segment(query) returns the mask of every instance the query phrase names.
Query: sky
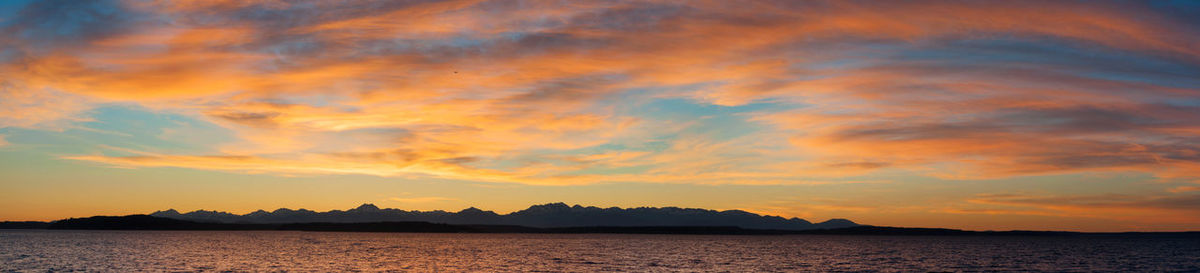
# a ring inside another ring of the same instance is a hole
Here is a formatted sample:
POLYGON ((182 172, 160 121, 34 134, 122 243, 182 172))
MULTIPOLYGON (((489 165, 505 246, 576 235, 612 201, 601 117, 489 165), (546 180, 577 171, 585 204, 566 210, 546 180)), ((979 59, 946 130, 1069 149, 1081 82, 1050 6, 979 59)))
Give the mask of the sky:
POLYGON ((200 209, 241 213, 274 208, 347 209, 365 203, 409 210, 460 210, 472 206, 504 213, 551 201, 605 207, 671 206, 744 211, 819 221, 840 217, 871 225, 999 230, 1156 231, 1200 229, 1200 1, 295 1, 279 0, 191 1, 0 1, 0 220, 40 220, 200 209))

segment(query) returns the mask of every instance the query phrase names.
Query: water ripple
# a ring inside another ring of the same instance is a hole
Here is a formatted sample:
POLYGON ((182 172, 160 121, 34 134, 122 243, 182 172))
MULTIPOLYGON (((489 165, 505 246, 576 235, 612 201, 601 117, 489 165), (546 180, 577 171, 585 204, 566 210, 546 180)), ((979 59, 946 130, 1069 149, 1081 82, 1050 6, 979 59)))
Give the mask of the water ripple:
POLYGON ((447 234, 244 231, 74 231, 12 230, 0 232, 0 272, 464 272, 886 272, 1079 272, 1200 271, 1200 238, 1156 236, 995 237, 777 236, 616 235, 593 234, 447 234))

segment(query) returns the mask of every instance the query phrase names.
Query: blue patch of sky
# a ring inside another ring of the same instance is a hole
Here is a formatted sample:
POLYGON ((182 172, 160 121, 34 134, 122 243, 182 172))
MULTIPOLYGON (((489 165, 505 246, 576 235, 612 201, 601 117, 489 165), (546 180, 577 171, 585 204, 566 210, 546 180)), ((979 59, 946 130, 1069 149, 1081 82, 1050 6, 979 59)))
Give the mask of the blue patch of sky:
POLYGON ((1196 16, 1200 13, 1200 1, 1190 0, 1158 0, 1156 1, 1141 1, 1138 3, 1144 3, 1161 15, 1165 15, 1174 20, 1187 24, 1191 26, 1191 31, 1195 32, 1200 29, 1200 16, 1196 16))
POLYGON ((19 49, 9 47, 0 48, 0 63, 9 63, 23 55, 17 50, 19 49))
POLYGON ((641 174, 652 170, 656 167, 652 165, 641 165, 637 166, 604 167, 594 167, 576 171, 567 172, 563 175, 609 175, 632 174, 641 174))
MULTIPOLYGON (((527 154, 496 161, 478 162, 472 165, 484 168, 495 169, 509 169, 519 167, 531 162, 558 164, 574 164, 568 160, 555 157, 590 155, 624 151, 646 152, 655 153, 669 149, 673 141, 683 135, 694 136, 702 136, 714 142, 726 141, 762 131, 764 125, 749 121, 753 114, 789 110, 798 105, 774 102, 758 102, 735 106, 721 106, 684 98, 654 98, 653 94, 660 90, 649 88, 629 91, 608 99, 599 105, 613 105, 617 116, 637 117, 647 123, 692 124, 680 131, 666 132, 650 136, 640 136, 636 139, 614 139, 609 143, 567 151, 557 150, 533 151, 527 154)), ((611 173, 634 173, 646 170, 651 166, 630 166, 611 168, 593 168, 572 173, 570 174, 611 173)))
POLYGON ((132 155, 127 153, 100 147, 105 146, 155 153, 188 154, 199 154, 211 152, 214 146, 235 140, 231 131, 207 122, 176 114, 155 112, 137 106, 119 105, 111 105, 90 110, 90 120, 77 123, 60 131, 7 128, 0 132, 8 136, 8 140, 17 145, 43 150, 49 153, 62 155, 103 153, 113 155, 132 155))
POLYGON ((274 43, 268 46, 263 47, 259 51, 273 55, 275 57, 269 62, 262 62, 259 68, 268 71, 276 71, 294 64, 291 61, 290 57, 300 55, 309 55, 323 49, 319 44, 315 43, 311 37, 297 36, 292 36, 285 39, 278 40, 274 43))
POLYGON ((493 42, 490 37, 481 37, 474 33, 464 32, 452 35, 447 37, 437 36, 438 39, 425 39, 429 37, 418 36, 414 37, 404 36, 398 36, 388 40, 382 40, 378 43, 367 43, 368 47, 359 49, 378 54, 393 52, 431 52, 431 54, 444 54, 443 50, 450 49, 457 49, 462 50, 476 48, 483 48, 493 42))
POLYGON ((1084 77, 1122 81, 1146 83, 1172 87, 1193 88, 1200 86, 1200 66, 1193 64, 1146 53, 1112 49, 1094 46, 1084 46, 1074 43, 1041 39, 1036 41, 1016 39, 975 39, 954 41, 934 47, 909 49, 895 56, 895 60, 909 60, 916 61, 933 60, 938 61, 949 60, 951 65, 964 65, 1024 64, 1047 65, 1049 69, 1084 77))
POLYGON ((74 41, 91 38, 97 35, 108 35, 132 26, 132 21, 142 15, 129 10, 116 1, 77 1, 79 2, 41 3, 29 7, 16 17, 28 17, 29 22, 14 22, 27 24, 18 35, 28 41, 40 41, 52 43, 74 41))
POLYGON ((7 24, 11 23, 14 18, 30 3, 34 0, 5 0, 0 2, 0 26, 7 26, 7 24))
POLYGON ((452 37, 451 37, 446 41, 445 45, 452 47, 459 48, 464 48, 479 47, 485 45, 489 40, 477 38, 473 35, 457 35, 452 37))
MULTIPOLYGON (((845 58, 843 59, 836 59, 831 61, 816 63, 795 62, 790 64, 793 69, 814 70, 824 71, 827 70, 849 70, 867 67, 875 63, 867 59, 853 58, 845 58)), ((819 79, 822 77, 806 76, 797 80, 812 80, 819 79)))
MULTIPOLYGON (((651 100, 645 103, 626 105, 621 111, 622 115, 639 117, 649 123, 691 124, 679 131, 667 132, 635 140, 615 139, 610 143, 568 151, 537 151, 530 155, 542 159, 549 159, 556 164, 574 164, 566 160, 554 160, 548 155, 577 156, 626 151, 655 153, 664 151, 670 148, 674 140, 682 137, 701 136, 710 141, 722 142, 757 133, 765 129, 764 125, 749 121, 753 113, 766 113, 786 110, 794 107, 794 105, 770 102, 761 102, 735 106, 721 106, 683 98, 663 98, 651 100)), ((586 174, 609 174, 642 173, 654 166, 642 165, 638 166, 605 167, 601 166, 565 173, 577 175, 586 174)))
MULTIPOLYGON (((900 52, 913 48, 913 44, 909 42, 846 39, 835 41, 799 41, 786 46, 791 52, 803 52, 807 54, 811 52, 821 52, 821 54, 813 56, 804 56, 788 59, 790 68, 797 71, 849 71, 878 65, 883 61, 892 60, 900 52)), ((819 79, 818 76, 799 74, 793 76, 792 80, 806 80, 819 79)))
POLYGON ((99 143, 115 146, 128 146, 135 149, 139 146, 152 148, 156 151, 168 153, 194 153, 211 152, 213 146, 235 140, 231 131, 207 122, 198 120, 187 116, 177 114, 151 111, 147 109, 135 106, 111 106, 95 109, 91 115, 94 121, 79 124, 83 127, 102 131, 122 133, 126 136, 111 134, 99 134, 109 139, 101 139, 99 143))
POLYGON ((793 107, 789 105, 771 102, 758 102, 735 106, 726 106, 710 104, 687 99, 671 98, 656 100, 641 106, 639 109, 632 109, 632 115, 648 119, 667 120, 677 122, 695 122, 696 124, 680 132, 686 134, 701 134, 709 136, 716 141, 721 141, 758 132, 762 129, 759 124, 747 121, 750 117, 747 113, 763 113, 786 110, 793 107))
POLYGON ((1200 107, 1200 97, 1195 99, 1177 99, 1164 102, 1165 104, 1173 106, 1188 107, 1200 107))

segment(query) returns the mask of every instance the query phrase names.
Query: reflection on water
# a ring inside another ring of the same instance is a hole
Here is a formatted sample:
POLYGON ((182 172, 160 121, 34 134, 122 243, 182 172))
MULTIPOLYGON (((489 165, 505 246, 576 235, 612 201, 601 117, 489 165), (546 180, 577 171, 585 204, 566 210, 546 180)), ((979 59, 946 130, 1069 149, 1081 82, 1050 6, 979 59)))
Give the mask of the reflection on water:
POLYGON ((442 234, 286 232, 274 231, 70 231, 0 230, 0 271, 97 271, 106 272, 149 271, 388 271, 399 272, 510 271, 590 272, 600 271, 779 272, 812 271, 1117 271, 1200 271, 1200 238, 1153 236, 1020 237, 901 237, 879 236, 707 236, 673 235, 442 234))

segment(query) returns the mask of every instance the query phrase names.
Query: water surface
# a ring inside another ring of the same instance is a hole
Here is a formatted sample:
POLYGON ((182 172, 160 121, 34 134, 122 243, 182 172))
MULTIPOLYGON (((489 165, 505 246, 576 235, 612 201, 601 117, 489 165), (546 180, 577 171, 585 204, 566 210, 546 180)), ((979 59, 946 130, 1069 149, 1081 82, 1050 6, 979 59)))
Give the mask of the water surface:
POLYGON ((982 271, 1087 272, 1200 271, 1200 238, 1176 236, 968 237, 884 236, 743 236, 570 234, 440 234, 260 231, 89 231, 1 230, 0 235, 0 272, 94 271, 99 272, 163 271, 180 272, 264 271, 427 272, 484 271, 519 272, 752 272, 832 272, 877 271, 916 272, 936 271, 967 272, 982 271))

